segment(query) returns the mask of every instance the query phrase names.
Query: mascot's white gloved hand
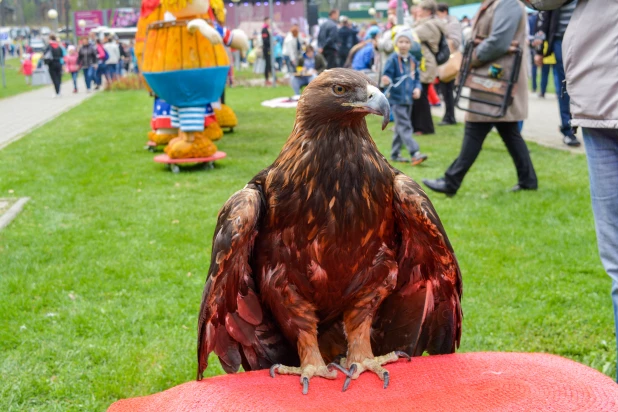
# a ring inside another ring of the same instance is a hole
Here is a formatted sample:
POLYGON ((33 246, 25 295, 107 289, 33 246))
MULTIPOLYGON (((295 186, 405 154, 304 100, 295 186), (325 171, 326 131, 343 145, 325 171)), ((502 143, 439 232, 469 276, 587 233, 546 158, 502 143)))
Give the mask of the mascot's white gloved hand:
POLYGON ((219 33, 203 19, 193 19, 187 24, 187 28, 189 32, 193 33, 198 30, 205 37, 214 45, 222 43, 222 39, 219 33))
POLYGON ((249 40, 245 32, 239 29, 235 29, 231 31, 232 36, 232 40, 229 47, 242 51, 243 56, 249 48, 249 40))

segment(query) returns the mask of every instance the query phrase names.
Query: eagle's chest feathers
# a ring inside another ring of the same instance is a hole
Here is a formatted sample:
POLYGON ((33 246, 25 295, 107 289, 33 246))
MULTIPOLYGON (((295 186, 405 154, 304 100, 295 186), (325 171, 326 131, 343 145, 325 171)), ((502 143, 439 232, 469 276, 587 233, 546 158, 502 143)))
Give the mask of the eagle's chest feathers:
MULTIPOLYGON (((305 292, 323 287, 340 296, 353 285, 366 286, 366 281, 357 282, 358 276, 365 277, 377 261, 393 261, 392 246, 394 241, 392 170, 371 142, 361 142, 354 145, 347 145, 344 150, 337 146, 327 147, 306 143, 294 157, 294 162, 280 164, 270 172, 267 178, 266 199, 269 207, 266 219, 272 242, 268 266, 280 265, 291 279, 308 279, 311 285, 305 292)), ((296 284, 302 293, 303 285, 296 284)))

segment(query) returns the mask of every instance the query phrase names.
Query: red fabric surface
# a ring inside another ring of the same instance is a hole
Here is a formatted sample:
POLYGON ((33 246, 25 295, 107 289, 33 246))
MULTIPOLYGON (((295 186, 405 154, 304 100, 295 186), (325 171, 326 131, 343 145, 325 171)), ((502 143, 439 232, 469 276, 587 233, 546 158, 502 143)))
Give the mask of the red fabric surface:
POLYGON ((606 376, 591 368, 554 355, 509 353, 466 353, 460 354, 414 358, 409 364, 403 360, 387 366, 391 375, 390 387, 384 390, 378 377, 367 372, 357 379, 344 394, 340 391, 345 379, 342 374, 334 381, 318 378, 311 379, 308 395, 302 396, 299 376, 278 376, 272 380, 266 370, 215 377, 186 383, 154 395, 118 401, 109 407, 108 412, 223 411, 334 411, 341 412, 372 411, 475 411, 579 411, 618 411, 618 385, 606 376))

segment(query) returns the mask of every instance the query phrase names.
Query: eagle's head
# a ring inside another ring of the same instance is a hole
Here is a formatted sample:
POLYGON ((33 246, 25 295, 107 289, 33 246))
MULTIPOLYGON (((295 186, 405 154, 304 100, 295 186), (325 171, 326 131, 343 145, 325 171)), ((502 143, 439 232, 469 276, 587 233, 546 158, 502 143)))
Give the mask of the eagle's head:
POLYGON ((359 122, 369 113, 383 115, 382 130, 388 124, 390 116, 390 105, 385 96, 367 76, 360 72, 349 69, 336 68, 324 71, 305 88, 299 100, 297 108, 297 116, 315 122, 326 123, 337 122, 343 127, 359 122))

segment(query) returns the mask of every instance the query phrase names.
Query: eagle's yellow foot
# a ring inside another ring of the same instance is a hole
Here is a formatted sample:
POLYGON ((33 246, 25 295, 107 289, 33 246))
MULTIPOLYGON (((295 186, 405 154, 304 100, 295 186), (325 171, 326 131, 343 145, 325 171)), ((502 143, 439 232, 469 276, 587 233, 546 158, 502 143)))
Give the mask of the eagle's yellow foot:
POLYGON ((333 369, 331 365, 327 366, 323 365, 314 365, 310 364, 303 367, 290 367, 279 364, 271 365, 270 372, 270 376, 274 378, 275 376, 275 372, 286 375, 300 375, 300 382, 303 387, 302 394, 308 394, 309 380, 316 376, 322 377, 328 379, 335 379, 337 376, 337 371, 333 369))
MULTIPOLYGON (((357 379, 363 372, 370 371, 376 374, 384 383, 383 388, 385 389, 388 387, 390 378, 389 372, 382 366, 389 363, 395 362, 400 358, 405 358, 409 361, 411 360, 410 356, 406 353, 402 351, 395 351, 385 355, 372 358, 367 358, 359 362, 353 362, 347 367, 349 367, 346 379, 344 383, 342 391, 347 391, 352 379, 357 379)), ((342 365, 346 366, 347 362, 346 358, 344 358, 340 361, 342 365)))

